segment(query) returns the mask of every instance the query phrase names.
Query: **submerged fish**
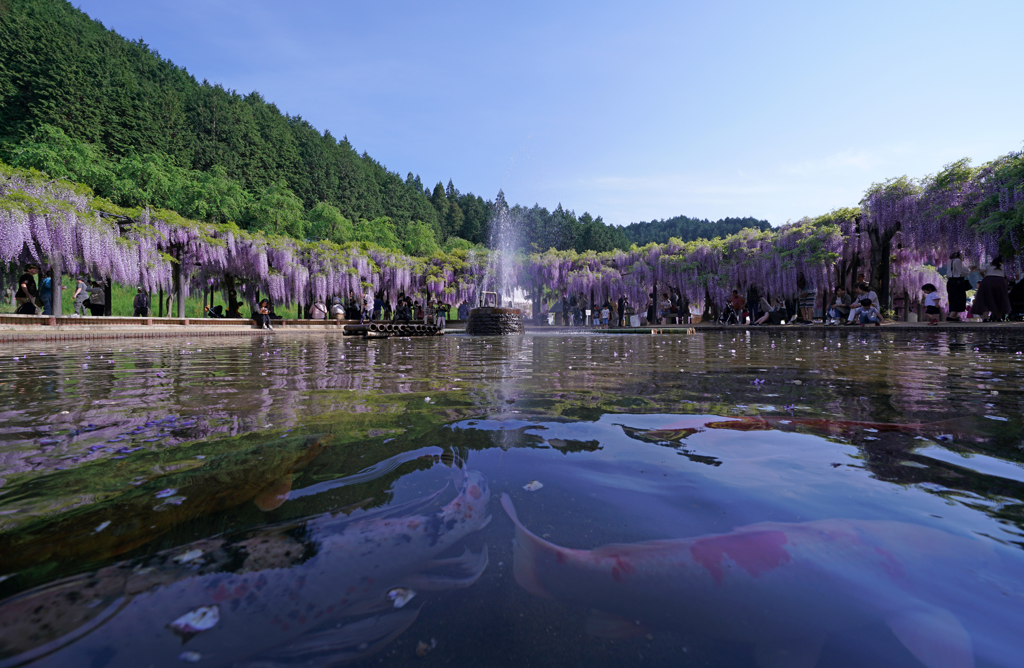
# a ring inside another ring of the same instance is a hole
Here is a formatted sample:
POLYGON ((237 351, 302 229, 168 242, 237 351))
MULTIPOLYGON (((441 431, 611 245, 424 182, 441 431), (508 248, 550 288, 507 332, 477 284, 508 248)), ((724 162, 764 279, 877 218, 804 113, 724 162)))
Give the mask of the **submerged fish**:
POLYGON ((758 416, 731 417, 703 416, 687 417, 659 428, 645 431, 630 430, 630 434, 650 440, 662 440, 677 441, 707 429, 743 431, 794 430, 808 431, 821 435, 848 436, 856 432, 883 433, 931 434, 936 437, 946 431, 962 432, 973 431, 958 419, 929 423, 894 424, 822 418, 805 418, 789 416, 758 416))
POLYGON ((968 668, 973 666, 978 637, 984 637, 986 658, 995 662, 1020 659, 1019 615, 1024 599, 1020 592, 1020 571, 1004 580, 992 577, 1001 560, 988 543, 921 526, 898 522, 835 519, 793 524, 763 522, 725 534, 627 544, 610 544, 591 550, 566 549, 535 536, 520 523, 509 495, 502 495, 503 506, 515 524, 514 571, 516 582, 535 595, 594 609, 586 628, 592 635, 621 638, 647 634, 649 629, 671 630, 754 644, 759 666, 815 666, 825 639, 836 632, 883 623, 926 668, 968 668), (991 602, 1005 602, 1004 618, 986 619, 974 639, 947 605, 951 602, 989 614, 991 602), (977 605, 982 588, 989 593, 977 605))
POLYGON ((449 558, 436 558, 469 534, 488 525, 489 489, 482 473, 467 471, 457 497, 433 512, 427 512, 440 493, 412 503, 343 519, 328 515, 262 533, 240 543, 207 540, 166 553, 157 568, 123 564, 48 585, 0 603, 0 667, 27 665, 71 667, 177 665, 184 649, 201 658, 204 666, 327 665, 362 658, 380 650, 412 624, 419 611, 411 602, 418 592, 469 587, 487 566, 487 550, 449 558))

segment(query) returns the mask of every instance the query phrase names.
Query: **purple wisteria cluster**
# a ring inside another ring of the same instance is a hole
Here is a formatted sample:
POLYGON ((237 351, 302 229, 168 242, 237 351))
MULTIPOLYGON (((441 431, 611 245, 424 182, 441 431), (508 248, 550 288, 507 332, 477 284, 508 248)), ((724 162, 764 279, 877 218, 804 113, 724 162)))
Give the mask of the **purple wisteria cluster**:
MULTIPOLYGON (((859 209, 845 209, 764 231, 748 229, 723 239, 670 242, 601 253, 552 250, 529 254, 479 248, 416 258, 366 244, 340 245, 246 232, 235 226, 194 222, 162 210, 124 211, 92 196, 85 189, 0 165, 0 262, 10 274, 29 262, 59 269, 63 274, 86 275, 173 293, 176 266, 180 268, 185 290, 226 287, 228 277, 243 296, 269 295, 278 304, 356 294, 381 293, 394 304, 399 293, 423 293, 452 303, 475 302, 480 290, 519 287, 535 298, 546 291, 592 295, 597 303, 624 295, 635 305, 643 304, 656 284, 659 294, 674 286, 695 305, 724 300, 732 291, 753 285, 774 296, 796 295, 800 275, 820 293, 849 281, 852 266, 865 267, 881 236, 891 240, 891 288, 894 294, 917 293, 924 282, 945 287, 935 270, 953 250, 960 250, 971 263, 982 263, 998 253, 1017 248, 1017 237, 1024 229, 1024 154, 1014 153, 976 169, 963 160, 922 181, 897 178, 869 188, 859 209)), ((1020 270, 1019 253, 1005 256, 1005 267, 1020 270)))

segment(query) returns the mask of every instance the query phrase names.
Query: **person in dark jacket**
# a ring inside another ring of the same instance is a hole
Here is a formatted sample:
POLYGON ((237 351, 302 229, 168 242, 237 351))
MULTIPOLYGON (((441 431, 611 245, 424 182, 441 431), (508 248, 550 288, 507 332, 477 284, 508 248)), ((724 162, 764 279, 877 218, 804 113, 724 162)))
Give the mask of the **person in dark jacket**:
POLYGON ((148 316, 149 310, 149 294, 145 292, 140 285, 133 300, 133 317, 144 317, 148 316))

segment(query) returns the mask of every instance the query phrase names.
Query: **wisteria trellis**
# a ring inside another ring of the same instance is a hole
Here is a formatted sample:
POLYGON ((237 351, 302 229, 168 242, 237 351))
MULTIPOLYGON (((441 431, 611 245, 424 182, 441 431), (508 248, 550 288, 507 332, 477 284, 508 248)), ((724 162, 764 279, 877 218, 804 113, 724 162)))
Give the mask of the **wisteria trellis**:
MULTIPOLYGON (((962 161, 921 182, 898 179, 870 188, 860 209, 848 209, 764 231, 746 230, 723 239, 682 243, 678 241, 604 253, 560 251, 518 255, 511 263, 514 285, 501 286, 506 292, 518 286, 531 294, 592 293, 598 302, 624 295, 635 304, 644 304, 653 286, 676 287, 695 304, 724 299, 734 289, 755 285, 773 295, 793 296, 800 273, 821 292, 847 280, 836 271, 837 263, 867 256, 867 229, 898 230, 893 240, 891 289, 916 293, 924 281, 943 286, 934 269, 955 248, 978 263, 1009 249, 1008 266, 1018 268, 1017 235, 1024 226, 1024 155, 1014 152, 980 169, 972 169, 962 161)), ((173 263, 181 262, 185 290, 223 286, 228 275, 249 299, 258 291, 281 304, 380 291, 393 305, 399 293, 425 293, 452 303, 475 302, 480 287, 494 282, 493 268, 488 274, 489 251, 475 250, 412 257, 364 244, 339 245, 248 233, 233 225, 217 225, 186 220, 170 211, 125 211, 91 195, 85 188, 0 165, 0 262, 10 274, 29 262, 57 268, 64 274, 93 276, 173 292, 173 263), (105 211, 129 217, 135 224, 124 227, 99 214, 105 211)))

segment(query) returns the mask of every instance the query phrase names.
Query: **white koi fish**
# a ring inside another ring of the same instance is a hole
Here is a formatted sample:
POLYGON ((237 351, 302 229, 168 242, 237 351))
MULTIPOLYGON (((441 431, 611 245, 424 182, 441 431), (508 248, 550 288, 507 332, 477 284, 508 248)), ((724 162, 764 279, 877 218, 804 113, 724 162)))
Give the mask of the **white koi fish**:
POLYGON ((407 514, 412 506, 430 506, 438 495, 400 507, 371 512, 352 518, 323 517, 289 524, 286 531, 264 532, 240 544, 209 540, 179 548, 177 559, 168 557, 158 569, 116 565, 95 573, 60 581, 0 602, 0 668, 23 665, 73 667, 179 666, 180 660, 199 660, 210 666, 330 665, 369 656, 396 638, 415 621, 419 608, 409 603, 418 592, 469 587, 479 578, 488 563, 486 548, 476 555, 466 550, 461 557, 436 558, 466 536, 487 526, 489 493, 485 477, 477 471, 465 471, 459 495, 433 513, 407 514), (199 552, 247 556, 244 564, 235 563, 231 572, 204 572, 199 552))
POLYGON ((1002 561, 987 542, 902 522, 835 519, 800 523, 762 523, 739 528, 732 533, 628 544, 610 544, 591 550, 566 549, 537 537, 523 526, 507 493, 502 495, 502 505, 515 524, 514 573, 517 582, 534 595, 593 608, 586 628, 592 635, 621 638, 646 634, 649 629, 662 629, 755 644, 758 666, 815 667, 825 639, 834 632, 883 623, 926 668, 972 668, 976 649, 963 623, 938 600, 989 614, 989 602, 1010 607, 982 624, 1002 627, 984 638, 991 643, 985 659, 998 663, 1019 660, 1024 628, 1019 628, 1024 599, 1020 594, 1021 570, 1010 570, 1009 584, 993 576, 1002 561), (982 589, 990 596, 978 606, 982 589))

